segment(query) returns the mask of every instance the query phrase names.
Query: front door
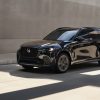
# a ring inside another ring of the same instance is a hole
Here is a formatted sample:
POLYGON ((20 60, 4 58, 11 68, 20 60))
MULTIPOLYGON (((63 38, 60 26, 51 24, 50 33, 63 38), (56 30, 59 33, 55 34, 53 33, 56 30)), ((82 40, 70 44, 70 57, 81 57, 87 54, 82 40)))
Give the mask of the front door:
POLYGON ((92 38, 92 37, 89 36, 89 34, 85 34, 85 35, 78 37, 77 40, 79 37, 80 40, 75 41, 73 45, 72 50, 73 61, 77 62, 91 59, 96 58, 97 47, 96 47, 94 42, 92 38))

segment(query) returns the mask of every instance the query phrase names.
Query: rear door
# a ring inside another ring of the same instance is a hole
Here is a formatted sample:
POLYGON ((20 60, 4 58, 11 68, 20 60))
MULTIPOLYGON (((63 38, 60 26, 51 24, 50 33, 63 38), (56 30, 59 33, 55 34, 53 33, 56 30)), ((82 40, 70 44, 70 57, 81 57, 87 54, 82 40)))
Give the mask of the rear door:
POLYGON ((94 31, 89 33, 90 37, 92 37, 92 38, 94 42, 94 47, 96 48, 92 48, 90 52, 91 57, 94 58, 100 58, 100 31, 98 30, 94 31), (96 50, 95 51, 95 49, 96 49, 96 50))

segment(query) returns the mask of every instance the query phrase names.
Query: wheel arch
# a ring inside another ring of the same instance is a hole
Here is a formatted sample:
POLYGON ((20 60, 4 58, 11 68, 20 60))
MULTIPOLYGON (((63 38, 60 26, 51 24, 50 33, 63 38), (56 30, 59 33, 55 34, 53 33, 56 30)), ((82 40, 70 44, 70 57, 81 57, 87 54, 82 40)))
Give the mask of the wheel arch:
POLYGON ((69 58, 70 62, 72 61, 70 53, 67 51, 60 51, 57 55, 57 59, 59 55, 63 53, 67 54, 69 58))

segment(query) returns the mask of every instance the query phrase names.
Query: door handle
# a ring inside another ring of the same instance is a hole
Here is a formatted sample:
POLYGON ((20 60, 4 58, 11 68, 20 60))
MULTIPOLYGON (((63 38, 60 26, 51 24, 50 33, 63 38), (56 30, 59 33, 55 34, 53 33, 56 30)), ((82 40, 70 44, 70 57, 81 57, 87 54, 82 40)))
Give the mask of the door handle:
POLYGON ((85 39, 81 42, 86 43, 92 42, 93 39, 91 38, 87 38, 89 39, 85 39))
POLYGON ((90 38, 88 39, 91 41, 94 39, 90 38))
POLYGON ((92 41, 94 39, 91 38, 89 38, 84 40, 88 41, 92 41))

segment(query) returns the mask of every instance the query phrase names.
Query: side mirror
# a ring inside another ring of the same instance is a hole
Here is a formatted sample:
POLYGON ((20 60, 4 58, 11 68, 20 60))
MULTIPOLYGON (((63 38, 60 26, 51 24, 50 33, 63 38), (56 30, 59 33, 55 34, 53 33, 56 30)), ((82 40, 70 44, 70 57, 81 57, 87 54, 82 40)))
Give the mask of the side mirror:
POLYGON ((85 39, 83 37, 79 36, 80 37, 76 37, 75 40, 78 41, 83 41, 85 39))

